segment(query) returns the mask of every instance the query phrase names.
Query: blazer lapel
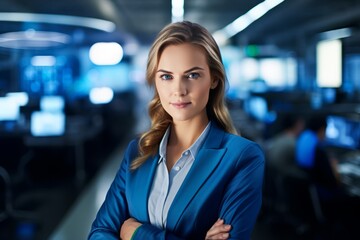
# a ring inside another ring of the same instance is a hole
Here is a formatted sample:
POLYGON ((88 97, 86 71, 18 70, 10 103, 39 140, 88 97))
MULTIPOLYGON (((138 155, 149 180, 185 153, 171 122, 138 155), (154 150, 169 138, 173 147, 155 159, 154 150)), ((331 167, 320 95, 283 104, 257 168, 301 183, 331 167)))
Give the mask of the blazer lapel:
POLYGON ((193 164, 178 192, 174 199, 172 204, 169 210, 167 221, 167 229, 174 230, 183 212, 199 190, 221 161, 227 149, 219 148, 224 134, 223 130, 219 129, 215 123, 212 123, 210 131, 203 145, 199 151, 193 164))
POLYGON ((151 188, 152 187, 153 179, 157 165, 157 163, 159 158, 159 154, 153 158, 145 161, 143 165, 131 174, 131 179, 129 182, 129 190, 130 196, 129 200, 133 206, 132 211, 132 216, 141 221, 149 222, 148 209, 148 199, 151 188))

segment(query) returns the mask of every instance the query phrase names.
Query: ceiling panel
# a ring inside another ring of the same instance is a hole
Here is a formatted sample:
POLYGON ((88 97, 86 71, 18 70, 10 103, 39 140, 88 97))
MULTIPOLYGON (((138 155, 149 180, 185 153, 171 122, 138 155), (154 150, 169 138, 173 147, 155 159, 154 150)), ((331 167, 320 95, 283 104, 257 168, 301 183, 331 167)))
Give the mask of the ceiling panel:
MULTIPOLYGON (((301 39, 310 38, 321 32, 343 27, 352 27, 355 33, 360 27, 360 0, 286 0, 247 28, 233 37, 231 42, 235 44, 253 44, 276 44, 289 47, 301 39)), ((59 1, 37 0, 1 0, 0 12, 31 12, 60 14, 92 17, 110 20, 116 23, 118 31, 112 36, 117 37, 125 33, 134 37, 141 43, 150 44, 158 32, 167 24, 171 22, 171 0, 64 0, 59 1)), ((263 0, 185 0, 184 6, 185 10, 185 19, 200 23, 213 32, 224 27, 263 0)), ((25 24, 9 24, 5 22, 1 22, 0 32, 12 31, 22 29, 25 24)), ((348 44, 356 45, 356 40, 348 39, 348 44)), ((63 31, 70 31, 67 27, 63 31)))

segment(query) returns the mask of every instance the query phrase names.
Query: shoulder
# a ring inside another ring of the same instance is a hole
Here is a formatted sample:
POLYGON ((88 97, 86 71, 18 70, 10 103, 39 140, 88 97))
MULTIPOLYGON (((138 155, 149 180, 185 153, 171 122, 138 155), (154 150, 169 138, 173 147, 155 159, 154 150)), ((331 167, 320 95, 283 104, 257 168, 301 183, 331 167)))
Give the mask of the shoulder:
POLYGON ((257 151, 261 153, 263 152, 263 151, 259 144, 253 141, 238 135, 233 134, 229 133, 225 133, 223 139, 223 143, 221 143, 229 149, 237 149, 242 151, 246 150, 250 150, 257 151))
POLYGON ((258 144, 248 139, 236 134, 230 133, 221 128, 216 122, 212 123, 210 131, 208 137, 207 137, 209 146, 213 147, 226 148, 241 148, 255 146, 258 144))
POLYGON ((137 157, 139 152, 139 145, 138 147, 139 142, 139 138, 134 138, 136 139, 131 140, 128 144, 125 151, 125 156, 130 159, 133 159, 137 157))
POLYGON ((128 144, 127 149, 129 149, 131 151, 138 150, 139 138, 139 137, 132 139, 128 144))
POLYGON ((254 151, 260 153, 258 154, 263 154, 263 151, 259 144, 255 142, 241 136, 227 132, 216 124, 213 124, 208 137, 207 143, 207 147, 212 148, 224 148, 229 149, 231 153, 238 154, 244 151, 254 151))
POLYGON ((264 164, 265 160, 264 150, 262 148, 259 144, 253 141, 248 139, 241 136, 228 133, 225 133, 223 139, 222 143, 222 147, 227 149, 227 153, 230 156, 235 157, 236 165, 242 166, 247 165, 255 165, 260 166, 264 164))

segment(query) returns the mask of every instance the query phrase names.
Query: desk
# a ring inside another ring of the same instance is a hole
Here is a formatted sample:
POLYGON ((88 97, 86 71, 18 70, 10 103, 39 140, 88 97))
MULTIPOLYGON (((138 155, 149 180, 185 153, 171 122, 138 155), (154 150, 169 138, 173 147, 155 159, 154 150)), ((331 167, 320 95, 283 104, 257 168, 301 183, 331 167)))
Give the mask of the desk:
POLYGON ((74 147, 75 153, 75 176, 77 184, 82 184, 86 177, 85 165, 84 152, 84 143, 88 140, 94 138, 102 129, 102 123, 101 119, 94 118, 89 124, 89 119, 83 116, 77 116, 73 117, 67 117, 66 122, 66 129, 64 135, 58 136, 37 137, 29 135, 24 135, 24 141, 25 145, 29 147, 63 147, 67 146, 74 147))
POLYGON ((344 156, 340 158, 340 162, 338 166, 338 171, 339 171, 342 183, 344 186, 346 191, 351 195, 355 196, 360 197, 360 152, 358 151, 353 151, 343 155, 344 156))

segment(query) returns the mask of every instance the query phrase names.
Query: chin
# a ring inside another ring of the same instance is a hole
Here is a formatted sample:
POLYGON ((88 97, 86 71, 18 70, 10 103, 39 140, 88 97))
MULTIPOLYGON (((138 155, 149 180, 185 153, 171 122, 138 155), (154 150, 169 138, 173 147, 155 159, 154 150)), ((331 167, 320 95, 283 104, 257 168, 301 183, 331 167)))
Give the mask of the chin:
POLYGON ((183 116, 175 115, 171 115, 174 122, 175 121, 186 121, 191 119, 193 117, 187 116, 181 115, 183 116))

